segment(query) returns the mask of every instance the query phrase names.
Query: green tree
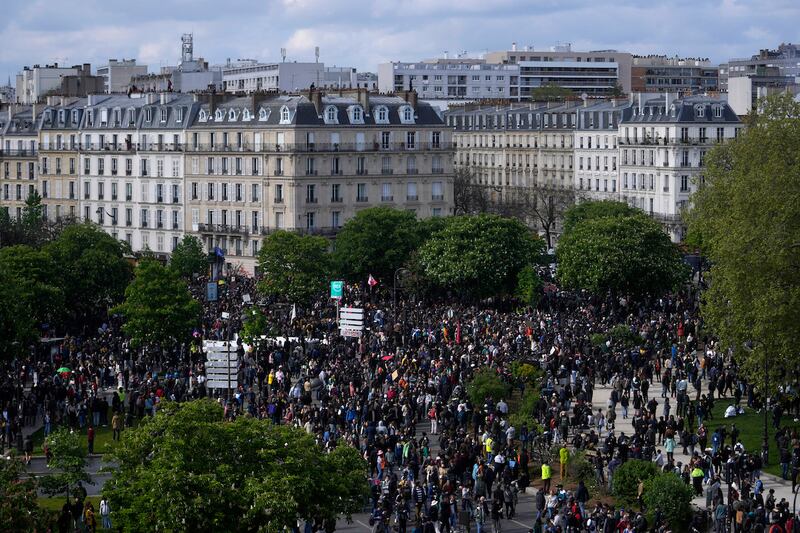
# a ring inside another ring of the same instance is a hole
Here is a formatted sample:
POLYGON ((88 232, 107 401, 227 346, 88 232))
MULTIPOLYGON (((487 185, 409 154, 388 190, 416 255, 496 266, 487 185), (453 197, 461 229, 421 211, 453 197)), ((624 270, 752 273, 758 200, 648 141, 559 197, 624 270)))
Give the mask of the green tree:
POLYGON ((481 214, 476 216, 465 216, 448 218, 445 228, 435 234, 423 244, 416 259, 424 275, 432 282, 446 289, 456 290, 475 297, 486 297, 510 293, 516 285, 519 272, 526 266, 536 262, 544 251, 545 244, 518 220, 500 217, 496 215, 481 214))
POLYGON ((0 360, 10 360, 17 356, 23 355, 28 351, 28 347, 39 338, 30 308, 26 303, 26 297, 16 275, 5 268, 0 268, 0 292, 3 298, 3 303, 0 307, 0 360))
POLYGON ((560 86, 554 83, 548 83, 540 87, 534 88, 531 92, 531 99, 534 101, 562 101, 574 94, 572 90, 560 86))
POLYGON ((303 236, 285 231, 277 231, 264 240, 258 257, 258 265, 263 276, 257 287, 261 294, 286 298, 291 302, 304 303, 324 290, 329 271, 330 257, 328 253, 328 241, 322 237, 312 236, 303 236))
POLYGON ((692 516, 692 507, 693 491, 692 487, 683 482, 681 478, 671 472, 661 474, 651 478, 645 482, 644 487, 643 500, 648 512, 651 522, 656 512, 660 512, 665 522, 678 531, 686 531, 692 516))
POLYGON ((39 484, 44 493, 54 496, 64 494, 69 502, 71 490, 77 487, 78 483, 92 483, 91 477, 86 471, 86 460, 87 452, 82 443, 82 439, 79 433, 66 428, 61 428, 56 430, 46 438, 46 442, 52 453, 52 457, 48 464, 51 471, 48 475, 42 477, 39 484))
POLYGON ((184 531, 279 532, 295 527, 298 519, 333 519, 360 511, 368 491, 366 480, 366 465, 356 449, 343 445, 326 454, 305 431, 288 426, 273 425, 269 421, 240 416, 235 422, 223 422, 223 410, 217 403, 205 399, 180 404, 165 402, 155 415, 128 432, 112 453, 112 459, 118 465, 103 490, 115 512, 115 525, 125 531, 140 532, 171 529, 178 523, 184 531))
POLYGON ((198 238, 187 234, 178 244, 172 253, 170 260, 170 268, 177 272, 181 276, 187 279, 191 279, 196 275, 203 275, 209 268, 208 256, 204 253, 202 244, 198 238))
POLYGON ((39 508, 37 500, 37 484, 34 478, 22 478, 26 470, 24 464, 17 457, 9 457, 0 459, 0 530, 7 532, 26 532, 38 530, 44 531, 47 524, 47 513, 39 508))
POLYGON ((518 274, 515 295, 520 301, 526 305, 537 306, 541 298, 544 284, 539 276, 533 266, 527 265, 518 274))
POLYGON ((612 491, 615 496, 624 502, 629 503, 635 502, 638 497, 638 488, 640 482, 646 483, 649 480, 659 475, 659 469, 652 461, 633 459, 629 459, 616 469, 612 478, 612 491))
POLYGON ((243 318, 242 328, 240 335, 243 341, 247 344, 253 346, 258 346, 261 340, 260 337, 268 333, 269 324, 267 318, 261 309, 255 306, 251 306, 242 312, 243 318))
POLYGON ((395 270, 405 264, 413 251, 417 249, 421 241, 421 233, 414 214, 406 211, 383 207, 376 207, 359 211, 353 218, 346 222, 336 238, 333 254, 333 261, 337 272, 347 280, 364 282, 370 274, 379 279, 390 280, 395 270))
POLYGON ((152 259, 143 259, 136 269, 134 278, 125 291, 125 299, 123 303, 114 308, 113 312, 122 314, 124 319, 123 329, 130 338, 134 347, 152 343, 168 345, 174 342, 180 343, 188 339, 193 328, 197 325, 201 310, 201 304, 191 297, 185 280, 179 277, 178 273, 162 265, 159 261, 152 259))
POLYGON ((800 322, 797 311, 800 307, 800 160, 794 154, 800 153, 800 104, 787 94, 760 101, 760 112, 749 117, 749 127, 736 139, 716 147, 706 158, 705 182, 693 197, 693 208, 688 215, 689 233, 694 235, 711 264, 709 288, 705 291, 702 312, 709 326, 725 347, 734 349, 739 355, 748 355, 744 359, 749 375, 761 375, 765 356, 773 368, 794 368, 800 355, 797 339, 800 335, 800 322), (755 347, 751 354, 742 350, 742 344, 752 341, 755 347))
POLYGON ((64 298, 74 325, 85 326, 87 321, 95 321, 103 318, 107 308, 121 301, 132 274, 131 264, 123 257, 129 248, 91 223, 68 225, 55 240, 47 244, 43 249, 53 258, 64 294, 64 298))
POLYGON ((600 201, 586 201, 576 204, 567 210, 564 215, 563 229, 564 233, 568 233, 578 224, 587 220, 600 218, 634 216, 642 214, 642 211, 623 202, 605 200, 600 201))
POLYGON ((509 384, 502 380, 494 369, 490 368, 482 368, 475 372, 472 378, 468 383, 466 389, 467 394, 474 405, 481 405, 490 397, 496 402, 507 397, 510 392, 510 388, 509 384))
POLYGON ((679 286, 688 277, 688 268, 683 262, 678 248, 672 243, 659 224, 642 213, 634 216, 594 218, 577 224, 561 238, 557 251, 559 280, 567 287, 575 289, 584 289, 599 295, 609 290, 618 293, 631 293, 635 295, 659 294, 679 286))
POLYGON ((61 320, 65 311, 63 290, 58 285, 59 280, 55 263, 49 254, 26 245, 17 245, 0 249, 0 268, 4 270, 17 280, 22 296, 22 302, 28 309, 28 314, 37 323, 46 322, 52 324, 61 320))

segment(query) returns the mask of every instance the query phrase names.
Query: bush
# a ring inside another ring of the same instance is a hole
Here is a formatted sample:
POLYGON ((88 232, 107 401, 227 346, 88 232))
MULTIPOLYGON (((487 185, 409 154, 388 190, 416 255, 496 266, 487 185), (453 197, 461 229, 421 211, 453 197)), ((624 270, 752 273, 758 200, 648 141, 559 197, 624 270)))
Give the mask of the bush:
POLYGON ((595 333, 590 336, 590 341, 593 346, 600 347, 604 347, 607 340, 606 336, 600 333, 595 333))
POLYGON ((540 378, 543 376, 543 372, 535 366, 529 363, 522 363, 518 361, 512 362, 511 372, 514 377, 519 380, 530 386, 531 385, 535 386, 540 378))
POLYGON ((693 489, 674 473, 664 473, 645 481, 643 499, 648 511, 648 517, 651 524, 656 511, 660 510, 664 521, 678 531, 685 531, 692 515, 691 503, 693 496, 693 489))
POLYGON ((613 342, 619 343, 626 347, 633 347, 642 344, 643 340, 641 336, 631 330, 630 327, 624 324, 619 324, 607 332, 612 339, 613 342))
POLYGON ((509 385, 500 378, 494 369, 488 368, 482 368, 475 373, 467 386, 467 393, 472 403, 476 405, 481 405, 485 402, 486 398, 491 397, 495 402, 508 396, 510 389, 509 385))
POLYGON ((624 463, 614 472, 612 480, 612 491, 615 496, 626 502, 630 503, 636 501, 638 494, 638 487, 641 480, 645 482, 657 476, 659 472, 658 468, 653 462, 633 459, 624 463))
POLYGON ((534 415, 534 411, 539 398, 538 392, 529 391, 517 404, 512 403, 510 407, 510 414, 509 419, 512 425, 519 431, 523 424, 527 425, 529 432, 539 432, 544 431, 534 415))
POLYGON ((590 492, 592 496, 596 495, 597 487, 595 472, 595 468, 587 456, 585 451, 575 451, 570 457, 568 465, 568 477, 576 481, 583 480, 590 492))
POLYGON ((542 297, 544 283, 532 266, 526 266, 517 274, 517 283, 515 295, 523 304, 531 306, 537 306, 542 297))

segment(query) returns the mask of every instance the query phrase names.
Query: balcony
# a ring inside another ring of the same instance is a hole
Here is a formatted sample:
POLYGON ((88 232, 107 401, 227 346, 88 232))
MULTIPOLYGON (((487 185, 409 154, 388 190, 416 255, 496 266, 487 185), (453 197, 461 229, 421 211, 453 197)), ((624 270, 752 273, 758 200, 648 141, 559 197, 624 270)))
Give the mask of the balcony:
POLYGON ((339 196, 340 197, 332 197, 330 200, 331 203, 341 203, 343 202, 343 198, 339 196))
POLYGON ((333 236, 342 228, 338 227, 325 227, 303 228, 285 228, 261 227, 261 235, 269 235, 278 231, 286 231, 302 235, 333 236))
POLYGON ((392 175, 393 173, 393 169, 386 168, 382 168, 381 173, 381 174, 386 175, 392 175))
POLYGON ((318 199, 316 198, 308 198, 308 196, 305 200, 306 203, 309 204, 316 204, 318 203, 318 199))
POLYGON ((0 150, 0 158, 15 157, 23 158, 32 157, 36 157, 38 152, 34 149, 35 150, 27 149, 8 149, 6 150, 0 150))
POLYGON ((410 202, 417 202, 419 198, 418 195, 407 195, 407 201, 410 202))
POLYGON ((316 176, 318 173, 316 169, 307 169, 305 173, 306 176, 316 176))
POLYGON ((412 169, 410 168, 406 170, 406 174, 411 175, 415 175, 419 174, 419 170, 415 168, 412 169))
POLYGON ((431 199, 433 200, 431 201, 443 201, 444 199, 444 195, 432 195, 431 199))
POLYGON ((368 197, 366 196, 359 196, 356 198, 356 202, 361 203, 368 202, 368 197))
POLYGON ((442 168, 432 168, 431 173, 434 174, 442 174, 444 173, 444 169, 442 168))
POLYGON ((284 202, 284 198, 282 197, 275 197, 273 203, 277 204, 281 204, 284 202))
POLYGON ((392 202, 394 201, 393 196, 382 196, 381 198, 381 202, 392 202))
POLYGON ((356 175, 368 175, 369 173, 367 169, 363 169, 357 169, 356 171, 356 175))
POLYGON ((203 233, 223 234, 238 235, 246 236, 250 234, 249 228, 245 226, 236 226, 224 224, 199 224, 199 231, 203 233))

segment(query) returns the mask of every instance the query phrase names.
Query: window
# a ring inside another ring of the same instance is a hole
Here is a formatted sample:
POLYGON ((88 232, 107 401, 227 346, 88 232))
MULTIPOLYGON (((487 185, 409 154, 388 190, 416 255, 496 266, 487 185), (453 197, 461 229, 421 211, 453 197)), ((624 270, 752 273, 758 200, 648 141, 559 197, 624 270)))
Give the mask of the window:
POLYGON ((132 191, 133 187, 131 183, 126 183, 125 186, 125 200, 129 202, 132 201, 132 191))
POLYGON ((228 201, 228 183, 224 182, 221 185, 221 200, 224 201, 228 201))
POLYGON ((416 157, 412 155, 413 156, 408 156, 407 161, 407 174, 416 174, 418 173, 416 165, 416 157))
POLYGON ((385 124, 388 123, 388 109, 384 106, 378 106, 375 114, 377 123, 385 124))
POLYGON ((191 185, 191 199, 193 200, 197 200, 198 198, 198 183, 196 182, 192 182, 191 185))
POLYGON ((149 212, 148 209, 141 209, 140 215, 140 219, 141 227, 148 227, 148 216, 149 212))
POLYGON ((431 148, 437 149, 441 147, 440 146, 441 132, 435 131, 431 133, 431 148))
POLYGON ((382 174, 392 174, 393 172, 392 168, 391 167, 391 157, 389 156, 383 156, 382 159, 382 174))
POLYGON ((251 214, 251 224, 252 230, 253 232, 257 232, 259 228, 259 212, 257 211, 252 211, 251 214))
POLYGON ((368 201, 367 190, 367 183, 357 183, 357 189, 356 202, 364 202, 368 201))
POLYGON ((281 109, 280 114, 280 124, 289 124, 291 121, 289 108, 285 106, 284 105, 281 109))
POLYGON ((340 228, 341 226, 341 213, 338 211, 335 211, 331 212, 331 227, 334 228, 340 228))
POLYGON ((214 200, 214 184, 212 183, 208 183, 207 186, 207 199, 211 201, 212 200, 214 200))
POLYGON ((307 229, 311 229, 315 228, 315 213, 313 212, 310 212, 306 213, 306 227, 307 229))
POLYGON ((259 200, 259 185, 257 184, 252 184, 251 189, 251 202, 258 202, 259 200))
POLYGON ((168 115, 168 110, 167 108, 163 108, 159 111, 161 111, 161 122, 164 123, 167 121, 168 115))
POLYGON ((681 178, 680 192, 688 192, 689 188, 689 176, 687 175, 682 175, 681 178))
POLYGON ((306 203, 317 203, 315 184, 306 184, 306 203))
POLYGON ((703 118, 705 115, 705 106, 703 105, 699 105, 695 107, 696 112, 696 116, 699 118, 703 118))
POLYGON ((406 137, 406 147, 409 149, 414 149, 416 144, 416 132, 407 132, 406 137))
POLYGON ((418 201, 417 188, 417 184, 414 182, 408 182, 407 185, 407 201, 418 201))
POLYGON ((439 181, 433 181, 432 184, 432 201, 442 201, 444 198, 443 186, 443 182, 439 181))
POLYGON ((714 116, 717 118, 721 118, 723 115, 723 110, 722 106, 716 105, 718 106, 714 106, 714 116))
POLYGON ((352 122, 355 123, 363 123, 363 109, 359 106, 353 106, 352 109, 352 122))
POLYGON ((341 189, 341 184, 331 184, 331 196, 330 201, 333 203, 337 203, 342 202, 341 189))
POLYGON ((404 123, 413 123, 414 119, 413 110, 410 106, 403 106, 401 113, 401 121, 404 123))
POLYGON ((274 203, 282 203, 284 199, 283 194, 283 184, 276 184, 275 186, 275 190, 274 203))
POLYGON ((255 176, 261 175, 260 174, 260 159, 257 157, 253 157, 251 161, 251 174, 255 176))
POLYGON ((392 188, 391 183, 383 183, 381 193, 381 201, 385 202, 389 202, 393 201, 392 188))
POLYGON ((383 131, 385 132, 381 132, 381 149, 389 149, 390 145, 391 136, 390 132, 389 132, 383 131))
POLYGON ((328 106, 325 110, 325 116, 324 114, 326 124, 334 124, 338 123, 337 112, 337 108, 334 106, 328 106))

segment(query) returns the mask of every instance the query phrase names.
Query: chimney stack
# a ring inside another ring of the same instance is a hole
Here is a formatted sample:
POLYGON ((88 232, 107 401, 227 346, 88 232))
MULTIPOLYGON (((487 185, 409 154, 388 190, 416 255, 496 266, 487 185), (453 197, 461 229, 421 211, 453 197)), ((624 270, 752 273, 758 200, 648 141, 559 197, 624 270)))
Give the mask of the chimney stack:
POLYGON ((322 93, 315 87, 309 89, 309 100, 313 103, 316 112, 318 116, 322 116, 323 112, 322 107, 322 93))
POLYGON ((358 101, 364 110, 365 114, 369 115, 370 111, 369 100, 369 90, 365 88, 357 88, 357 95, 358 101))
POLYGON ((209 115, 213 116, 216 110, 217 104, 218 104, 216 91, 215 90, 210 93, 209 98, 209 115))
POLYGON ((403 96, 404 100, 410 104, 412 108, 416 110, 418 101, 418 96, 416 90, 412 90, 403 92, 403 96))

